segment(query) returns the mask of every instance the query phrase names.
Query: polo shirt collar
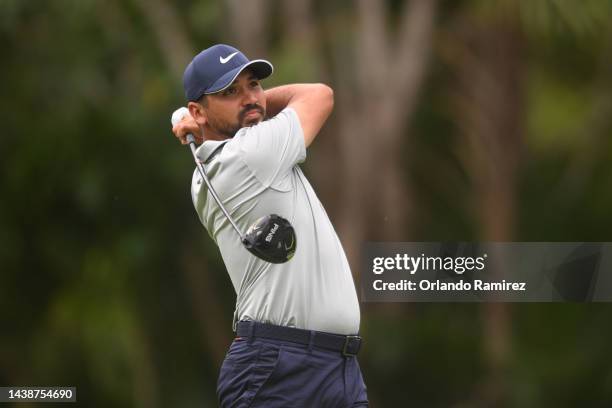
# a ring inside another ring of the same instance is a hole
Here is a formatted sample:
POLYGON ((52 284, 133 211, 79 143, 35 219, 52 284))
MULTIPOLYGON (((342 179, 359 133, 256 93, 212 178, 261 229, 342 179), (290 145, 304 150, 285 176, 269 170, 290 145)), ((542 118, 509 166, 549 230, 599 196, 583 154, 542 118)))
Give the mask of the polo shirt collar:
POLYGON ((201 145, 196 149, 196 155, 199 161, 206 163, 217 150, 221 148, 224 144, 228 142, 228 140, 216 141, 218 140, 207 140, 201 145))

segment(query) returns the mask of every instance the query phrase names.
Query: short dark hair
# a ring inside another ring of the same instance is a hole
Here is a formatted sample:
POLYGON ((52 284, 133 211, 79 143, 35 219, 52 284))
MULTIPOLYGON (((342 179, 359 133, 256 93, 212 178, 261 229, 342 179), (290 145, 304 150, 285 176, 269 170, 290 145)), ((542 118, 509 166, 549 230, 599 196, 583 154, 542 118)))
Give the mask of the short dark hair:
POLYGON ((205 107, 209 106, 208 105, 208 101, 207 96, 208 95, 204 94, 196 101, 205 107))

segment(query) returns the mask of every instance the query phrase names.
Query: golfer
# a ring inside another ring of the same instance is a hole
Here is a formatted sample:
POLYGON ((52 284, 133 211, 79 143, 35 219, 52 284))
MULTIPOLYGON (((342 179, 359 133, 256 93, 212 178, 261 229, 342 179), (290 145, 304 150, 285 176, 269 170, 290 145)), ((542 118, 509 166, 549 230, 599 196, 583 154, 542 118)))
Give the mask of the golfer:
POLYGON ((173 127, 174 134, 186 145, 186 135, 192 133, 200 145, 196 152, 221 200, 242 231, 264 215, 277 214, 287 219, 296 231, 296 248, 294 256, 287 262, 278 264, 268 263, 247 251, 227 219, 212 198, 198 171, 194 171, 191 188, 193 202, 201 222, 219 248, 237 296, 233 327, 236 336, 221 367, 217 388, 221 407, 318 407, 364 407, 368 405, 365 386, 356 357, 361 345, 359 336, 360 310, 351 271, 339 239, 320 201, 299 166, 307 158, 306 150, 316 137, 333 109, 333 91, 323 84, 296 84, 281 86, 264 91, 260 81, 273 73, 273 66, 266 60, 249 60, 242 52, 228 45, 217 44, 196 55, 185 70, 183 81, 190 115, 173 127))

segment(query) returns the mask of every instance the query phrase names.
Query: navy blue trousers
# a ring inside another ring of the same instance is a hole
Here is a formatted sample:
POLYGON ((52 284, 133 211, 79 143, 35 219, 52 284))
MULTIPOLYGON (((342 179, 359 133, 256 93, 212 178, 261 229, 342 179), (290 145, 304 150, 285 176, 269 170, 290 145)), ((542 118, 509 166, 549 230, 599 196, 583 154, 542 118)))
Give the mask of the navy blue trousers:
POLYGON ((217 388, 220 407, 227 408, 264 407, 269 408, 329 408, 368 407, 366 388, 356 356, 345 357, 339 352, 294 343, 254 337, 256 338, 237 338, 232 344, 221 367, 217 388))

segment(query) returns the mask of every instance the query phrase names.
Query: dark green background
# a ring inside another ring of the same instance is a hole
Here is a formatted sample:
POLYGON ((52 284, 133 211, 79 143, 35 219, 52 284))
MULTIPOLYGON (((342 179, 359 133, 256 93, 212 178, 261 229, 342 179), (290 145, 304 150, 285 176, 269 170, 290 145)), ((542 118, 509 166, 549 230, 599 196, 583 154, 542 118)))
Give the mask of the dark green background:
MULTIPOLYGON (((219 365, 230 340, 234 293, 217 250, 193 212, 189 190, 192 163, 189 153, 171 136, 169 118, 174 109, 184 103, 180 78, 164 58, 159 39, 160 24, 152 24, 147 13, 156 8, 172 11, 195 52, 216 42, 236 42, 226 23, 228 7, 226 2, 108 0, 1 0, 0 5, 0 126, 0 385, 75 385, 80 407, 215 407, 215 384, 219 365)), ((407 132, 412 136, 401 153, 404 183, 411 186, 411 220, 399 240, 428 241, 484 239, 473 179, 466 167, 471 154, 458 155, 465 143, 461 131, 461 107, 468 103, 474 79, 483 78, 453 57, 461 41, 461 27, 482 26, 495 42, 497 6, 520 2, 514 25, 521 33, 520 65, 523 96, 519 103, 503 100, 500 106, 518 110, 523 125, 520 164, 516 168, 511 241, 612 241, 612 108, 612 45, 611 4, 608 0, 438 1, 430 60, 407 132)), ((609 304, 515 304, 511 305, 443 304, 362 304, 362 335, 367 339, 360 359, 373 407, 469 407, 492 406, 529 407, 606 407, 612 405, 612 365, 609 357, 612 329, 609 304), (502 346, 490 341, 501 329, 502 346)), ((264 39, 266 56, 276 64, 276 75, 263 85, 324 80, 337 89, 339 78, 333 74, 317 76, 298 46, 285 41, 289 25, 280 10, 283 2, 271 1, 264 39)), ((351 40, 358 30, 356 1, 312 1, 317 59, 325 68, 338 58, 336 43, 351 40)), ((333 190, 343 183, 332 163, 313 182, 334 223, 343 210, 333 190)), ((388 0, 385 30, 393 31, 405 2, 388 0)), ((323 142, 314 144, 305 171, 313 174, 326 148, 339 148, 323 142)), ((342 119, 335 114, 322 135, 331 140, 342 119)), ((373 170, 368 183, 384 183, 373 170)), ((368 223, 380 222, 375 213, 368 223)))

